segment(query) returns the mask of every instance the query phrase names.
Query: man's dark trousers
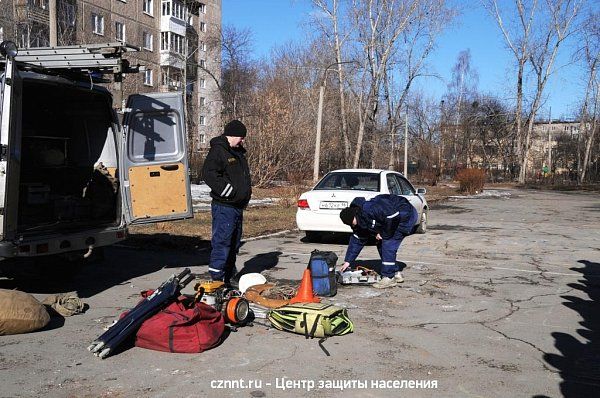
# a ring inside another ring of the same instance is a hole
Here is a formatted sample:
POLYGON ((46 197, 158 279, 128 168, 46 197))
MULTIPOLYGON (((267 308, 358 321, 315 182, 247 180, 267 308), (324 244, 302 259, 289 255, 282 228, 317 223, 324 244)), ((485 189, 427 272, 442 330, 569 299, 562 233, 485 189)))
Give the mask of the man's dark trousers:
POLYGON ((210 257, 209 270, 212 280, 218 280, 228 282, 236 271, 235 265, 236 257, 240 247, 242 233, 243 209, 223 205, 213 201, 211 205, 212 219, 212 235, 211 244, 212 248, 210 257))

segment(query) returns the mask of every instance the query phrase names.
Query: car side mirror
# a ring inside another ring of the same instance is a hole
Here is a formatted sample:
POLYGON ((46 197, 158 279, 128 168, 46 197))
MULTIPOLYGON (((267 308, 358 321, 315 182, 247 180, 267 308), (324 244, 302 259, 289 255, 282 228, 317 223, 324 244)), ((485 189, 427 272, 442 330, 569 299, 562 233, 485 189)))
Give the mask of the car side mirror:
POLYGON ((426 193, 426 189, 424 188, 417 188, 417 194, 421 195, 425 195, 426 193))

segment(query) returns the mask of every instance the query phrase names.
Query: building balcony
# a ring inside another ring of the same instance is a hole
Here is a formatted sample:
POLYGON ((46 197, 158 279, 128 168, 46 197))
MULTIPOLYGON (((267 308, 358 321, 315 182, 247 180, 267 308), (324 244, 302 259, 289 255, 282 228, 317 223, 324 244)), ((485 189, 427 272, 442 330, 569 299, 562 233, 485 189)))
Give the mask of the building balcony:
POLYGON ((49 13, 48 9, 43 7, 28 0, 15 0, 15 20, 18 22, 32 21, 47 25, 49 24, 49 13))
POLYGON ((182 36, 186 36, 187 26, 186 22, 180 19, 176 18, 172 16, 161 16, 160 24, 160 28, 161 32, 170 32, 175 33, 182 36))
POLYGON ((160 66, 166 66, 175 68, 183 70, 185 66, 185 59, 184 55, 178 53, 173 51, 165 50, 160 50, 160 66))

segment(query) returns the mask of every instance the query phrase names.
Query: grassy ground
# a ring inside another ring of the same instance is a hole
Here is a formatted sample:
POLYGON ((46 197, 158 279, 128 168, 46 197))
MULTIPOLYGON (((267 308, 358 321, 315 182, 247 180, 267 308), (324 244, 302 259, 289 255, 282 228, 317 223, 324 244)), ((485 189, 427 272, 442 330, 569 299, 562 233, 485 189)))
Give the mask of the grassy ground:
MULTIPOLYGON (((130 236, 125 244, 146 247, 156 247, 193 250, 208 247, 211 239, 211 216, 209 211, 203 211, 195 214, 193 219, 131 227, 130 236)), ((305 186, 289 186, 287 187, 276 187, 268 189, 253 189, 253 198, 278 198, 279 200, 273 205, 261 207, 249 207, 244 214, 244 238, 253 237, 296 228, 295 216, 297 199, 301 193, 310 188, 305 186)), ((457 187, 445 184, 427 187, 427 200, 431 204, 457 194, 457 187)))
MULTIPOLYGON (((208 246, 211 238, 211 213, 207 211, 195 213, 193 219, 172 222, 168 222, 130 227, 130 236, 125 244, 148 247, 157 246, 165 248, 190 249, 200 249, 208 246)), ((295 218, 296 206, 286 206, 279 204, 269 206, 248 208, 244 213, 243 237, 247 238, 296 228, 295 218)))

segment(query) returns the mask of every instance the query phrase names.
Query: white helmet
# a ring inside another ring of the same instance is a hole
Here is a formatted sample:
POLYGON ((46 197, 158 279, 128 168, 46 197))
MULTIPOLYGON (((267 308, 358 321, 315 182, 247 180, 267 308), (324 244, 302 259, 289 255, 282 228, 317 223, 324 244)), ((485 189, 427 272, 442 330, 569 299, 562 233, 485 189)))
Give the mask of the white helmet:
POLYGON ((258 273, 249 273, 241 276, 239 280, 239 290, 243 293, 251 286, 258 285, 266 283, 266 278, 262 274, 258 273))

